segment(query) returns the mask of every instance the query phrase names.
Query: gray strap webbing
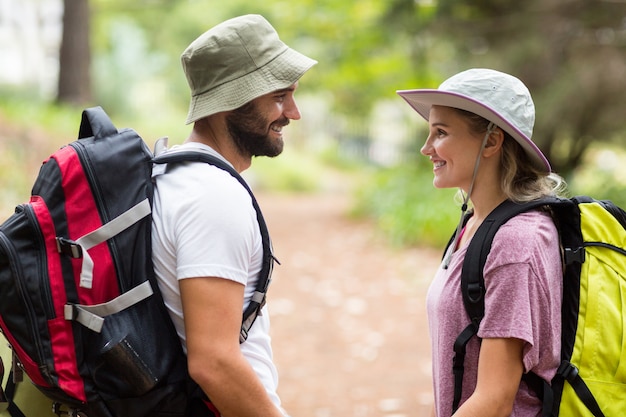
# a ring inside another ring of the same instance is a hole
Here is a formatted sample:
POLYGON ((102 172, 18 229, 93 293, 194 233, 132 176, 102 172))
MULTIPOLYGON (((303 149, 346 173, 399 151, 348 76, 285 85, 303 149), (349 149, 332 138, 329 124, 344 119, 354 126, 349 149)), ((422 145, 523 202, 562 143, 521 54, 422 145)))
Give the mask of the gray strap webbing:
MULTIPOLYGON (((157 143, 155 146, 155 156, 157 156, 167 152, 168 155, 185 154, 195 153, 208 155, 209 157, 217 159, 234 170, 232 164, 217 153, 204 148, 196 148, 190 149, 178 147, 167 148, 157 143)), ((153 179, 166 173, 168 163, 153 163, 152 177, 153 179)), ((188 162, 194 162, 191 158, 188 162)))
POLYGON ((112 220, 93 231, 79 238, 76 242, 82 249, 83 260, 80 278, 80 287, 92 289, 94 263, 88 252, 88 250, 101 243, 115 236, 151 213, 150 203, 148 199, 144 200, 112 220))
POLYGON ((254 323, 257 317, 262 315, 262 308, 265 304, 265 293, 259 291, 255 291, 252 296, 251 301, 259 304, 259 308, 257 309, 244 320, 243 320, 240 332, 240 343, 245 342, 248 336, 248 332, 254 323))
POLYGON ((251 299, 251 300, 260 304, 263 302, 265 295, 265 293, 259 291, 255 291, 252 296, 251 299))
POLYGON ((260 314, 260 308, 258 311, 253 313, 246 319, 242 322, 242 325, 240 331, 240 336, 239 341, 240 343, 244 343, 247 339, 249 330, 256 319, 257 315, 260 314))
POLYGON ((106 316, 117 313, 149 297, 154 293, 150 281, 146 281, 140 285, 108 302, 89 306, 76 304, 66 304, 64 307, 64 315, 66 320, 74 320, 93 331, 100 333, 106 316))

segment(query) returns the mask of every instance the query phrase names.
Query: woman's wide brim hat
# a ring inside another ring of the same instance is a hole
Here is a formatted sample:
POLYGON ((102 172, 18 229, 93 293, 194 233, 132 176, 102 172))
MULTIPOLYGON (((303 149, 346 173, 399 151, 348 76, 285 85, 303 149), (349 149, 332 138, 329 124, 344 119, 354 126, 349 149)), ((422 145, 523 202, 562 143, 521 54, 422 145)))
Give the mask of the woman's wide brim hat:
POLYGON ((527 87, 517 78, 508 74, 493 70, 477 68, 464 71, 453 76, 442 83, 438 89, 424 89, 400 90, 396 92, 425 119, 428 120, 431 107, 435 105, 457 108, 474 113, 494 123, 513 137, 522 147, 530 159, 534 167, 541 172, 550 173, 551 169, 550 163, 541 151, 531 139, 535 120, 535 110, 533 100, 527 87))

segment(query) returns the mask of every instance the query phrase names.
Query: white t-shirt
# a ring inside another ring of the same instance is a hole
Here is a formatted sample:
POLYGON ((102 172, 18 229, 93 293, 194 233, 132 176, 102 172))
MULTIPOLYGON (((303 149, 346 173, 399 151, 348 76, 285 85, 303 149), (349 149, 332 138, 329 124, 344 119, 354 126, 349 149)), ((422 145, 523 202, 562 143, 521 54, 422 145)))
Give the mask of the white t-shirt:
MULTIPOLYGON (((262 264, 263 247, 255 211, 249 193, 239 182, 226 171, 206 163, 191 162, 177 164, 168 168, 167 174, 156 176, 153 210, 152 237, 153 260, 159 287, 183 346, 186 352, 186 339, 178 279, 212 276, 232 280, 245 285, 244 310, 253 294, 262 264)), ((251 328, 246 341, 240 345, 243 354, 259 377, 272 401, 280 408, 280 401, 276 392, 278 377, 272 358, 271 340, 269 334, 269 316, 265 307, 251 328)), ((206 145, 195 143, 188 143, 176 148, 200 149, 226 161, 223 157, 206 145)))

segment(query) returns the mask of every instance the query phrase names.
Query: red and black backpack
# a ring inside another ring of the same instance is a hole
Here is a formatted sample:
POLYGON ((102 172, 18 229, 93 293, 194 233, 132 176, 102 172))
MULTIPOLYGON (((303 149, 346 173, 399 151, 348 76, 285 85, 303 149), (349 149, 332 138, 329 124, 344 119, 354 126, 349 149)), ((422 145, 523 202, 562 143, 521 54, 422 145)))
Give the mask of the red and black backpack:
MULTIPOLYGON (((255 199, 245 182, 234 169, 215 157, 191 152, 155 158, 141 137, 132 129, 117 129, 102 108, 96 107, 83 111, 78 139, 54 153, 43 164, 33 187, 30 202, 17 206, 14 213, 0 227, 0 329, 11 345, 18 368, 26 373, 37 388, 52 400, 56 411, 96 417, 189 416, 196 396, 190 393, 199 391, 188 376, 186 358, 157 286, 151 258, 151 211, 153 184, 151 178, 154 163, 174 163, 193 160, 212 164, 229 171, 250 192, 263 236, 264 264, 257 289, 259 295, 245 313, 242 329, 242 342, 264 301, 273 263, 268 232, 255 199)), ((23 415, 10 397, 19 374, 9 377, 6 399, 11 416, 23 415)))

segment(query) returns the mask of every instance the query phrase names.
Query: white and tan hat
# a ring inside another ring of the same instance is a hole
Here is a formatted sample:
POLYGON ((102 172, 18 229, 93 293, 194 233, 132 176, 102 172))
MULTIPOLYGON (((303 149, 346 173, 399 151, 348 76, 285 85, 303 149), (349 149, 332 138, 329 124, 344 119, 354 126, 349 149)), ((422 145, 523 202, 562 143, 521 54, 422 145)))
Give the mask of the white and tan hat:
POLYGON ((513 137, 522 147, 530 158, 534 166, 542 172, 551 172, 551 167, 547 159, 531 139, 535 118, 535 110, 533 100, 527 87, 517 78, 508 74, 489 69, 476 68, 467 70, 452 76, 441 84, 438 89, 426 89, 400 90, 396 92, 424 118, 428 121, 431 106, 436 105, 451 107, 468 111, 478 115, 494 123, 513 137))
POLYGON ((299 80, 301 76, 318 62, 290 48, 280 40, 276 31, 266 19, 259 15, 245 15, 224 21, 203 34, 190 44, 181 56, 182 65, 191 91, 191 101, 186 124, 219 112, 236 109, 258 97, 276 90, 287 88, 299 80))

